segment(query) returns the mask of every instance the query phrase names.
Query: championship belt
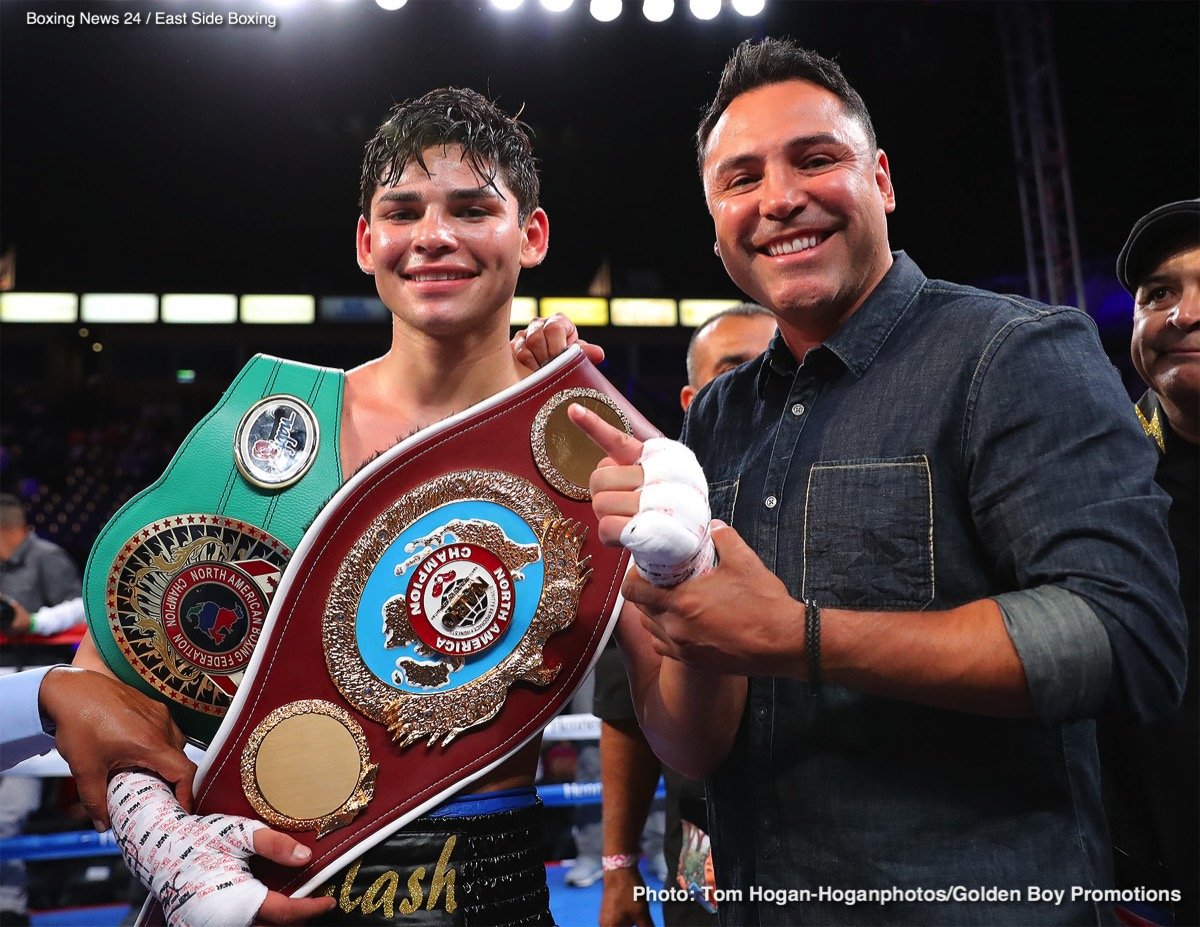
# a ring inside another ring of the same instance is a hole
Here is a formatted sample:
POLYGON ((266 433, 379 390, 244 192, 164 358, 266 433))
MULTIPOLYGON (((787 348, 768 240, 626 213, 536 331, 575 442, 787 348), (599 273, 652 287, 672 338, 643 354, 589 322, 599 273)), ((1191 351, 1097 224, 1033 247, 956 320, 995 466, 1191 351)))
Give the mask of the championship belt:
POLYGON ((347 862, 492 769, 533 738, 568 701, 595 662, 616 620, 628 554, 599 543, 587 483, 602 453, 567 417, 568 404, 577 401, 641 440, 658 434, 574 347, 524 382, 406 440, 365 468, 339 491, 305 534, 275 595, 254 657, 201 770, 195 810, 257 817, 310 846, 313 860, 301 870, 265 864, 255 872, 270 887, 294 896, 307 893, 347 862))
POLYGON ((259 354, 246 365, 216 406, 189 434, 158 481, 128 501, 105 526, 89 556, 84 579, 85 606, 91 634, 104 661, 119 678, 168 705, 176 722, 191 740, 207 744, 215 733, 248 664, 287 561, 314 517, 342 482, 339 439, 344 374, 259 354))

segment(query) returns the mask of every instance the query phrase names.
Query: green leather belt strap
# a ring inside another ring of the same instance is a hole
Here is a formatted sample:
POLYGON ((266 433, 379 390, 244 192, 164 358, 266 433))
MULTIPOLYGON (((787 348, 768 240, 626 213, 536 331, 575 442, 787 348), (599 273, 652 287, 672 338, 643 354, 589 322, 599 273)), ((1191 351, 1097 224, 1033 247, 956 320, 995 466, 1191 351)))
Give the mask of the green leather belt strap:
MULTIPOLYGON (((271 537, 262 540, 279 554, 275 568, 292 552, 323 505, 341 485, 340 428, 344 375, 341 371, 302 364, 257 354, 238 375, 215 408, 191 431, 160 478, 121 507, 100 534, 89 557, 84 578, 84 597, 91 635, 106 663, 121 679, 167 703, 184 733, 206 743, 222 720, 210 705, 207 711, 192 710, 193 699, 170 693, 146 665, 171 665, 181 660, 179 652, 171 652, 162 631, 146 618, 158 608, 147 604, 163 598, 172 569, 154 565, 160 542, 164 560, 179 556, 190 536, 182 533, 156 541, 157 531, 213 515, 245 524, 253 541, 261 530, 271 537), (246 413, 262 399, 277 396, 294 397, 313 411, 319 437, 313 462, 301 478, 285 488, 268 488, 249 481, 235 462, 235 436, 246 413), (126 580, 118 590, 117 566, 132 557, 150 566, 125 572, 146 579, 126 580), (156 640, 150 656, 134 642, 156 640), (136 599, 137 608, 125 607, 136 599)), ((244 545, 228 554, 230 560, 252 556, 244 545)), ((228 632, 217 628, 218 642, 228 632)), ((188 564, 205 555, 197 551, 188 564)))

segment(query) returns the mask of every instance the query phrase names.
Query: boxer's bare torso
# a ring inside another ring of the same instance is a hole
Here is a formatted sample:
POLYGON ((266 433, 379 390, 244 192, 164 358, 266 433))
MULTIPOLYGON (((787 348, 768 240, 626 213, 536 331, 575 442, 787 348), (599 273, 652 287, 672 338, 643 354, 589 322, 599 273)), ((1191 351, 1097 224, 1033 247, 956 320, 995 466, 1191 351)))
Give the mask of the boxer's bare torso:
MULTIPOLYGON (((347 372, 341 427, 341 449, 343 473, 348 477, 399 441, 494 394, 524 378, 531 372, 515 362, 506 340, 502 352, 492 364, 485 363, 459 381, 462 385, 448 400, 448 391, 432 394, 426 389, 410 389, 409 385, 431 383, 409 354, 397 361, 396 351, 347 372)), ((472 785, 470 792, 485 792, 533 785, 541 740, 540 734, 472 785)), ((438 375, 445 374, 453 368, 439 366, 435 368, 438 375)))

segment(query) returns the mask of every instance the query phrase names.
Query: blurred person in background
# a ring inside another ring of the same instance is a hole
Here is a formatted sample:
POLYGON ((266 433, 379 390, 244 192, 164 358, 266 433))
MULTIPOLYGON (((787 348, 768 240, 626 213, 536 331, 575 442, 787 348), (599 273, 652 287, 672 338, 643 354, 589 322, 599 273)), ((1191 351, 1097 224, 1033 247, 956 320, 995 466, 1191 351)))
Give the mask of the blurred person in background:
POLYGON ((58 545, 38 536, 28 524, 23 506, 17 496, 0 492, 0 594, 8 604, 2 629, 7 634, 35 634, 49 637, 84 622, 80 574, 69 554, 58 545))
MULTIPOLYGON (((1105 719, 1099 729, 1105 799, 1113 842, 1116 883, 1120 888, 1168 887, 1180 890, 1180 903, 1138 909, 1135 916, 1153 916, 1157 923, 1172 923, 1166 909, 1173 908, 1174 924, 1200 924, 1200 699, 1198 695, 1200 583, 1200 491, 1200 198, 1161 205, 1141 218, 1132 229, 1116 263, 1118 279, 1135 300, 1131 352, 1134 367, 1149 388, 1135 405, 1136 414, 1158 455, 1156 481, 1172 499, 1167 522, 1180 572, 1180 592, 1188 622, 1189 668, 1182 706, 1157 723, 1142 726, 1123 719, 1105 719)), ((1145 922, 1128 919, 1129 909, 1118 908, 1118 915, 1130 923, 1145 922)))
MULTIPOLYGON (((5 635, 22 634, 53 635, 83 621, 80 573, 69 555, 57 545, 38 536, 27 523, 23 506, 16 496, 0 493, 0 629, 5 635)), ((27 818, 41 805, 42 780, 34 777, 0 776, 0 840, 22 833, 27 818)), ((27 924, 27 877, 23 860, 7 859, 0 862, 0 920, 5 924, 27 924)), ((0 652, 0 662, 7 666, 22 666, 34 662, 60 662, 52 649, 9 644, 0 652)))

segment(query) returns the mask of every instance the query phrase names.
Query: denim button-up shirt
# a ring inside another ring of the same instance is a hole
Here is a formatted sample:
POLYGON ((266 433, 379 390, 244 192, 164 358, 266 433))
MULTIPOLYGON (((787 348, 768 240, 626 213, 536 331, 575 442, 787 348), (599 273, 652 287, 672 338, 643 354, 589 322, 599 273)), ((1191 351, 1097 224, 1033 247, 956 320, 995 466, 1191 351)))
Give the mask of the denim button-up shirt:
POLYGON ((1111 918, 1111 906, 1085 893, 1111 884, 1111 860, 1100 798, 1093 717, 1105 709, 1149 719, 1178 703, 1185 674, 1185 628, 1165 520, 1167 500, 1154 484, 1155 458, 1086 314, 929 279, 901 252, 883 281, 839 331, 797 363, 778 335, 764 356, 715 381, 694 402, 682 433, 708 474, 713 517, 729 521, 794 595, 828 606, 888 611, 942 610, 990 596, 998 603, 1027 677, 1036 718, 1013 721, 935 708, 827 685, 814 697, 802 681, 752 677, 740 730, 729 757, 708 783, 713 846, 719 886, 744 893, 722 903, 724 923, 1091 923, 1111 918), (1007 899, 941 900, 927 894, 957 887, 1008 891, 1007 899), (898 888, 911 894, 885 904, 827 892, 898 888), (1031 900, 1031 885, 1066 892, 1059 902, 1031 900), (754 896, 754 890, 796 890, 793 896, 754 896))

